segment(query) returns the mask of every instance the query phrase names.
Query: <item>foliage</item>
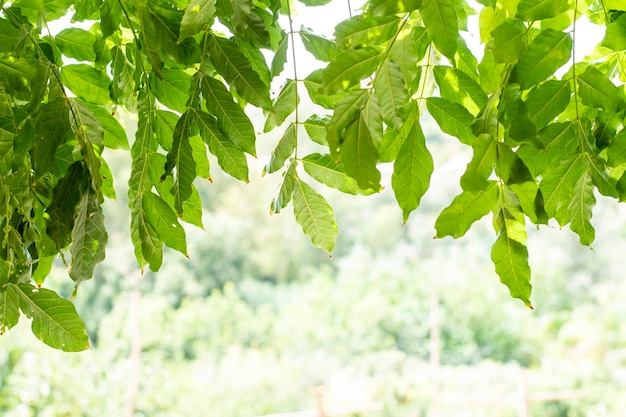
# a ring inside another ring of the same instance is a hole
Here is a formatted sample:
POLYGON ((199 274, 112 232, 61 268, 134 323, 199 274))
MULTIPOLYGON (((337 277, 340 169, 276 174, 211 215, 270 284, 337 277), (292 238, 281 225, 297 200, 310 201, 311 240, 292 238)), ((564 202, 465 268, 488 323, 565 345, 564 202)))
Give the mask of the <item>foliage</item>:
MULTIPOLYGON (((241 181, 249 180, 248 156, 257 155, 255 128, 243 108, 249 104, 265 111, 265 131, 287 126, 263 172, 283 177, 270 211, 277 213, 292 204, 296 220, 314 244, 330 253, 338 233, 334 212, 324 196, 309 184, 312 180, 348 193, 370 194, 382 191, 380 163, 393 162, 391 187, 406 222, 429 187, 434 165, 419 117, 427 110, 444 131, 472 148, 473 156, 460 180, 462 191, 436 221, 437 237, 464 235, 476 220, 491 212, 497 237, 490 254, 502 282, 529 307, 531 290, 526 222, 544 226, 553 219, 561 226, 569 225, 584 246, 592 243, 596 234, 591 222, 597 192, 621 200, 626 198, 623 70, 624 4, 599 1, 483 1, 475 12, 464 0, 368 1, 360 13, 338 24, 332 40, 305 28, 294 30, 292 20, 296 3, 276 0, 180 0, 97 0, 48 2, 17 0, 0 9, 0 217, 1 223, 0 332, 15 326, 21 312, 34 318, 32 331, 47 344, 70 351, 87 348, 82 321, 55 292, 31 290, 32 281, 41 286, 55 258, 60 255, 76 285, 92 276, 95 265, 102 261, 108 238, 101 206, 105 198, 116 198, 106 157, 107 149, 129 149, 132 160, 129 183, 130 235, 138 265, 156 271, 163 265, 163 245, 188 255, 186 232, 180 221, 202 226, 202 203, 194 183, 197 177, 211 178, 207 147, 223 171, 241 181), (293 76, 272 100, 272 84, 283 72, 298 35, 308 53, 328 65, 300 79, 293 59, 293 76), (575 26, 583 16, 607 31, 591 57, 580 57, 576 47, 582 36, 575 26), (467 48, 468 17, 477 13, 483 53, 467 48), (136 134, 130 142, 114 114, 119 111, 137 114, 136 134), (51 34, 48 24, 72 12, 71 20, 92 25, 88 30, 73 27, 51 34), (319 114, 304 119, 299 104, 302 83, 312 102, 320 106, 319 114)), ((326 1, 302 0, 305 6, 323 5, 326 1)))

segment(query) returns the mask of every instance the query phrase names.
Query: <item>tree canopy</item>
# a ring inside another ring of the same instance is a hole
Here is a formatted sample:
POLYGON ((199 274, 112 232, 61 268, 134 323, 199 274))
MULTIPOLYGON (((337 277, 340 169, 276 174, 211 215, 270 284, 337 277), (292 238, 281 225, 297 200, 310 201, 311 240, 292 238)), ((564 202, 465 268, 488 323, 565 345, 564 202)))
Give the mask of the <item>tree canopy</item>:
POLYGON ((262 173, 283 176, 281 185, 269 208, 275 214, 291 205, 298 223, 314 245, 331 253, 338 230, 332 209, 314 182, 354 195, 381 192, 381 163, 393 163, 391 185, 405 222, 429 187, 434 165, 419 119, 426 111, 444 131, 472 149, 473 156, 460 180, 462 190, 440 214, 435 225, 437 237, 462 237, 475 221, 491 213, 496 237, 490 253, 497 273, 512 295, 530 307, 531 288, 525 223, 569 225, 584 246, 595 240, 591 219, 597 193, 621 200, 626 199, 626 145, 623 52, 626 48, 626 3, 619 0, 480 0, 470 6, 465 0, 369 0, 358 13, 337 25, 332 40, 292 23, 296 9, 326 5, 329 0, 175 0, 18 0, 1 4, 0 27, 0 332, 12 328, 23 313, 32 319, 32 332, 45 343, 70 352, 88 348, 88 337, 72 303, 42 286, 55 258, 60 256, 76 286, 92 277, 95 266, 104 259, 107 240, 102 204, 105 198, 116 198, 105 149, 128 149, 132 162, 129 184, 130 235, 139 267, 157 271, 163 263, 163 245, 187 254, 184 222, 202 227, 202 203, 193 181, 211 177, 207 148, 224 172, 247 183, 249 172, 248 155, 256 156, 256 131, 245 109, 249 105, 264 110, 266 132, 279 129, 282 134, 262 173), (584 18, 605 34, 590 56, 577 56, 576 44, 586 35, 575 27, 584 18), (303 76, 294 47, 296 41, 326 66, 303 76), (137 116, 136 131, 130 141, 115 114, 121 109, 137 116), (70 27, 55 33, 49 29, 50 22, 69 16, 89 28, 70 27), (467 47, 469 20, 476 17, 482 50, 467 47), (300 111, 300 95, 306 92, 319 111, 305 119, 300 111), (293 65, 293 75, 273 98, 272 84, 288 65, 293 65))

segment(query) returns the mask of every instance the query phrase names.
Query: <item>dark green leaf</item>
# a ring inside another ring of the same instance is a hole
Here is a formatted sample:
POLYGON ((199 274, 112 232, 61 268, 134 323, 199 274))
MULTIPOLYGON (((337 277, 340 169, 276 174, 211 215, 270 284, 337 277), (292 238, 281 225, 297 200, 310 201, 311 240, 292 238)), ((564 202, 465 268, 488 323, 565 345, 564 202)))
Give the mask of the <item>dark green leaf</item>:
POLYGON ((59 98, 43 105, 40 109, 35 131, 36 137, 34 144, 34 158, 35 174, 40 177, 52 168, 54 161, 54 156, 59 146, 65 142, 65 138, 71 128, 69 121, 69 106, 65 99, 59 98))
POLYGON ((108 238, 104 223, 104 216, 96 194, 93 190, 89 189, 83 195, 79 204, 76 210, 76 217, 72 233, 72 242, 70 246, 70 252, 72 255, 72 263, 70 269, 70 275, 77 285, 82 281, 92 278, 94 267, 105 259, 105 248, 108 238))
POLYGON ((192 119, 191 113, 186 112, 179 119, 175 128, 173 138, 172 148, 167 155, 167 161, 165 165, 165 173, 163 177, 172 173, 173 169, 177 169, 174 183, 171 191, 175 198, 175 207, 179 214, 182 215, 184 202, 192 195, 192 183, 196 176, 196 163, 193 158, 193 150, 189 141, 189 135, 191 127, 192 119))
POLYGON ((127 137, 126 132, 117 119, 112 116, 111 113, 99 106, 88 104, 86 106, 94 115, 98 120, 103 130, 103 136, 104 146, 113 149, 120 149, 129 150, 128 138, 127 137))
POLYGON ((369 96, 370 90, 361 89, 351 92, 338 102, 334 110, 333 116, 327 126, 327 139, 332 156, 336 156, 340 143, 340 138, 345 138, 344 131, 349 124, 358 118, 369 96))
POLYGON ((47 234, 55 243, 59 250, 64 249, 69 242, 71 236, 71 232, 74 227, 74 217, 77 206, 81 200, 83 186, 86 181, 87 176, 86 171, 81 162, 77 162, 71 165, 64 177, 60 179, 54 188, 52 201, 46 209, 49 216, 47 223, 47 234))
POLYGON ((248 167, 246 158, 244 152, 224 136, 218 125, 218 121, 212 116, 203 112, 198 112, 196 119, 197 124, 199 125, 202 138, 207 144, 211 153, 217 157, 218 163, 223 170, 228 174, 241 181, 248 182, 248 167))
POLYGON ((208 44, 208 50, 211 61, 215 68, 226 81, 237 90, 237 93, 250 103, 258 107, 269 110, 272 105, 269 95, 269 89, 254 70, 252 66, 243 53, 233 41, 216 36, 210 36, 208 44))
POLYGON ((208 112, 217 118, 219 128, 227 138, 240 149, 252 155, 256 155, 256 149, 255 145, 256 137, 253 125, 248 117, 241 108, 241 107, 234 102, 231 95, 225 87, 223 83, 211 77, 203 77, 202 82, 202 90, 207 108, 208 112))
POLYGON ((185 232, 180 224, 176 215, 172 209, 162 198, 151 192, 143 194, 143 199, 142 208, 144 213, 145 219, 149 225, 151 225, 159 240, 169 247, 182 253, 187 257, 187 252, 185 232))

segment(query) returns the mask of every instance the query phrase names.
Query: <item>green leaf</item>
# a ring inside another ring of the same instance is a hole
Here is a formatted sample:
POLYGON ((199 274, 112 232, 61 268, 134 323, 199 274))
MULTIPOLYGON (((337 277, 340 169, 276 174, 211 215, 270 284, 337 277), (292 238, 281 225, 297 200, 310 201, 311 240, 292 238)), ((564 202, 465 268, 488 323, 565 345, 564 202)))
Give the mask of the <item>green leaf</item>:
POLYGON ((306 132, 311 140, 319 144, 325 146, 329 146, 326 138, 327 134, 326 126, 327 126, 330 119, 328 116, 321 117, 317 115, 311 115, 303 124, 306 132))
POLYGON ((176 168, 176 177, 171 191, 175 198, 175 207, 179 214, 182 215, 184 202, 192 195, 192 183, 196 176, 196 163, 193 158, 193 151, 189 139, 189 134, 191 127, 192 117, 190 112, 185 112, 179 119, 176 126, 173 137, 172 149, 168 152, 165 167, 165 172, 162 178, 171 174, 173 169, 176 168))
POLYGON ((346 92, 340 92, 336 94, 328 95, 323 93, 322 82, 323 84, 323 75, 324 69, 317 69, 310 73, 303 81, 312 102, 321 106, 327 109, 334 109, 337 103, 346 96, 346 92))
POLYGON ((274 56, 271 63, 271 77, 277 77, 283 72, 285 64, 287 61, 287 56, 289 41, 289 36, 284 32, 278 47, 275 52, 274 56))
POLYGON ((492 247, 491 258, 495 265, 495 269, 500 278, 501 282, 509 288, 510 295, 523 301, 526 306, 531 307, 530 298, 532 287, 530 283, 530 268, 528 264, 528 250, 525 245, 515 240, 510 238, 506 232, 501 232, 496 241, 492 247))
POLYGON ((344 131, 348 125, 358 118, 369 96, 370 91, 365 89, 359 89, 351 92, 338 102, 334 110, 333 116, 327 126, 327 139, 332 156, 336 156, 340 143, 340 138, 344 137, 344 131))
POLYGON ((382 16, 372 16, 366 17, 359 15, 338 24, 335 28, 335 39, 338 47, 342 49, 352 49, 358 47, 380 45, 392 38, 397 32, 400 21, 399 17, 394 15, 382 16))
POLYGON ((54 348, 69 352, 76 352, 85 350, 90 348, 88 338, 83 321, 79 317, 73 304, 69 301, 60 297, 53 291, 41 288, 37 288, 29 284, 10 285, 19 297, 20 310, 32 320, 32 331, 34 335, 46 344, 54 348))
POLYGON ((208 51, 210 59, 218 73, 232 86, 236 89, 238 94, 242 96, 248 102, 258 107, 269 110, 272 106, 267 85, 263 82, 243 53, 233 41, 216 36, 210 36, 208 43, 208 51))
POLYGON ((596 201, 594 194, 594 186, 589 171, 585 171, 581 177, 577 181, 572 190, 572 197, 568 207, 571 218, 570 229, 578 234, 580 239, 580 244, 588 246, 595 240, 595 231, 590 221, 592 214, 592 210, 595 205, 596 201))
POLYGON ((406 0, 402 1, 392 0, 369 0, 369 11, 372 16, 383 16, 404 13, 419 9, 422 5, 422 0, 406 0))
POLYGON ((593 66, 589 66, 584 72, 577 77, 578 91, 583 103, 589 106, 602 108, 610 112, 615 112, 624 109, 626 105, 623 92, 620 88, 616 87, 608 78, 593 66))
POLYGON ((370 94, 360 114, 360 116, 365 124, 370 133, 372 140, 376 149, 380 149, 383 139, 383 134, 384 126, 381 106, 378 98, 376 94, 370 94))
POLYGON ((574 154, 566 157, 558 161, 547 170, 541 181, 540 188, 544 197, 545 210, 550 217, 555 217, 562 226, 568 222, 570 218, 569 214, 563 211, 571 200, 573 191, 577 183, 586 170, 586 166, 583 154, 574 154))
POLYGON ((314 245, 330 253, 334 247, 335 242, 338 230, 335 222, 333 210, 323 197, 307 184, 303 182, 296 176, 294 176, 295 181, 293 191, 293 203, 296 220, 301 226, 304 232, 311 240, 314 245))
POLYGON ((614 138, 610 144, 607 149, 608 165, 612 167, 616 167, 626 163, 626 130, 622 129, 614 138))
POLYGON ((340 150, 340 158, 345 170, 346 174, 355 179, 361 189, 365 191, 370 190, 377 191, 381 188, 380 183, 381 175, 376 166, 378 161, 378 153, 376 148, 373 143, 371 135, 362 117, 358 118, 345 128, 344 140, 340 150))
POLYGON ((4 335, 5 332, 13 327, 18 323, 19 317, 19 295, 12 284, 0 289, 0 335, 4 335))
POLYGON ((16 45, 21 36, 20 31, 11 24, 8 20, 0 18, 0 52, 11 52, 16 45))
POLYGON ((85 105, 93 114, 97 119, 103 130, 103 136, 104 146, 105 146, 111 149, 121 149, 128 150, 130 149, 125 129, 121 125, 116 118, 113 117, 110 112, 99 106, 86 103, 85 105))
POLYGON ((337 162, 329 155, 323 155, 318 153, 314 153, 303 158, 301 162, 306 172, 317 181, 327 186, 341 191, 345 193, 356 195, 360 191, 356 180, 346 175, 343 164, 337 162))
POLYGON ((240 149, 252 155, 256 155, 256 149, 255 145, 256 139, 254 128, 248 117, 241 108, 241 107, 234 102, 231 95, 225 87, 223 83, 211 77, 203 77, 202 82, 202 90, 208 112, 217 118, 219 128, 227 138, 240 149))
POLYGON ((331 61, 324 71, 323 76, 323 92, 326 94, 332 94, 359 83, 363 79, 371 75, 377 68, 381 55, 377 49, 369 47, 347 51, 339 55, 331 61))
POLYGON ((489 183, 488 179, 492 173, 497 157, 497 142, 489 135, 484 134, 478 137, 472 144, 473 152, 473 156, 460 180, 461 186, 464 191, 477 192, 484 190, 488 187, 489 183))
POLYGON ((441 211, 436 221, 435 226, 437 233, 436 237, 452 236, 454 238, 462 237, 470 228, 472 224, 492 211, 498 200, 499 194, 499 188, 495 182, 490 181, 486 189, 473 193, 465 191, 455 197, 451 204, 441 211))
POLYGON ((122 6, 120 2, 116 0, 103 0, 100 5, 100 24, 103 36, 103 39, 105 39, 117 31, 121 29, 120 25, 122 20, 122 6))
POLYGON ((270 89, 270 86, 272 77, 265 58, 260 49, 246 42, 239 38, 234 38, 233 40, 244 54, 244 55, 254 70, 259 76, 262 82, 270 89))
POLYGON ((255 8, 252 0, 232 0, 229 2, 232 6, 232 11, 231 16, 234 28, 234 33, 243 39, 247 40, 256 47, 269 47, 270 36, 263 20, 258 13, 259 9, 255 8))
POLYGON ((64 177, 60 179, 54 188, 52 200, 46 210, 48 214, 47 226, 46 230, 49 237, 55 242, 57 249, 61 250, 66 247, 69 242, 74 225, 74 217, 77 206, 81 200, 83 185, 87 176, 86 170, 81 162, 74 162, 68 169, 64 177))
POLYGON ((389 60, 385 60, 379 68, 374 81, 374 92, 378 99, 381 106, 381 111, 384 121, 390 126, 398 130, 402 127, 403 121, 404 105, 407 100, 407 93, 405 87, 401 70, 399 65, 389 60))
POLYGON ((81 61, 87 61, 94 62, 96 59, 96 54, 94 50, 94 45, 96 41, 96 37, 93 33, 77 28, 69 28, 63 30, 56 35, 55 40, 56 44, 65 56, 81 61))
POLYGON ((304 26, 302 26, 299 32, 304 48, 318 60, 325 62, 329 62, 337 56, 340 52, 335 42, 316 34, 310 29, 304 26))
POLYGON ((65 142, 65 138, 71 128, 69 121, 69 106, 65 99, 59 98, 42 105, 39 111, 39 115, 37 119, 35 131, 36 139, 34 143, 34 161, 35 173, 37 177, 41 177, 52 168, 54 161, 54 157, 59 146, 65 142))
POLYGON ((269 163, 263 168, 263 174, 270 174, 275 172, 284 167, 285 162, 295 151, 297 143, 297 125, 292 122, 285 131, 277 146, 272 153, 269 163))
POLYGON ((410 31, 402 30, 389 49, 389 56, 393 62, 399 65, 404 81, 407 86, 413 86, 420 73, 418 63, 421 58, 417 43, 415 40, 419 30, 426 34, 425 28, 413 27, 410 31))
POLYGON ((270 214, 278 213, 284 208, 288 205, 292 198, 295 185, 295 177, 296 173, 295 169, 296 165, 296 160, 294 160, 285 172, 283 176, 283 181, 280 187, 279 192, 275 199, 271 203, 270 210, 270 214))
POLYGON ((493 42, 488 46, 493 53, 495 63, 510 63, 518 60, 526 50, 526 29, 521 22, 506 21, 493 30, 493 42))
POLYGON ((185 112, 189 95, 189 91, 191 83, 191 76, 182 70, 164 68, 161 73, 161 77, 151 77, 150 82, 151 90, 160 102, 168 107, 181 113, 185 112))
POLYGON ((503 88, 498 106, 498 117, 505 129, 506 135, 517 143, 538 143, 539 139, 537 136, 537 128, 531 120, 529 114, 529 110, 526 104, 522 99, 522 94, 518 84, 508 84, 503 88))
POLYGON ((529 88, 550 76, 571 58, 572 44, 572 39, 568 33, 561 32, 550 29, 545 29, 538 34, 514 68, 513 75, 524 90, 529 88))
POLYGON ((568 0, 520 0, 520 1, 517 7, 517 17, 529 22, 546 19, 556 16, 561 13, 568 10, 568 0))
POLYGON ((609 48, 615 51, 619 51, 626 50, 626 15, 622 14, 618 19, 611 23, 607 26, 604 38, 602 41, 601 45, 605 47, 609 48))
POLYGON ((272 108, 269 112, 265 123, 264 132, 268 132, 276 127, 281 125, 285 120, 296 108, 300 100, 297 91, 297 83, 293 80, 287 80, 276 99, 272 108))
POLYGON ((146 221, 154 230, 159 240, 169 247, 187 256, 186 237, 184 229, 181 226, 175 213, 172 209, 162 198, 151 192, 148 192, 143 195, 142 202, 142 207, 146 221))
POLYGON ((107 104, 111 103, 109 85, 111 81, 105 73, 85 64, 74 64, 70 65, 65 65, 61 70, 62 79, 65 85, 77 96, 88 102, 99 104, 107 104))
POLYGON ((543 149, 538 149, 534 145, 526 144, 522 144, 517 152, 518 156, 522 159, 531 172, 534 177, 542 175, 547 168, 557 160, 576 152, 578 147, 577 142, 576 127, 572 122, 565 123, 551 123, 539 132, 539 137, 543 145, 543 149))
MULTIPOLYGON (((210 168, 210 164, 207 153, 207 145, 204 141, 198 134, 193 134, 195 135, 189 137, 189 142, 192 148, 192 155, 193 159, 196 163, 196 176, 204 179, 211 180, 210 168)), ((194 126, 197 125, 196 118, 195 112, 193 122, 194 126)), ((193 186, 192 188, 192 194, 193 192, 193 186)))
POLYGON ((105 248, 108 238, 104 222, 104 215, 99 203, 97 194, 89 188, 83 195, 79 204, 76 210, 76 217, 72 233, 72 242, 70 246, 70 252, 72 255, 72 261, 70 269, 70 275, 77 285, 82 281, 90 279, 92 277, 95 266, 104 260, 105 256, 105 248))
POLYGON ((430 184, 430 178, 434 168, 432 157, 425 144, 425 138, 418 120, 416 120, 399 152, 398 156, 394 164, 394 171, 392 177, 392 187, 399 205, 403 212, 403 219, 405 223, 408 220, 410 213, 418 207, 422 197, 428 189, 430 184))
POLYGON ((329 3, 332 0, 299 0, 299 1, 307 6, 321 6, 329 3))
POLYGON ((529 112, 530 119, 538 129, 542 128, 552 121, 565 110, 570 101, 571 94, 570 83, 566 81, 549 80, 541 84, 535 89, 531 90, 525 101, 529 112))
POLYGON ((431 97, 426 100, 427 107, 430 114, 435 120, 443 132, 456 137, 464 144, 471 145, 475 138, 470 126, 474 118, 465 108, 459 104, 451 102, 445 99, 435 97, 431 97))
POLYGON ((458 31, 459 31, 457 15, 454 0, 422 0, 421 15, 424 25, 438 50, 453 62, 457 48, 457 40, 459 36, 458 31))
POLYGON ((162 242, 157 235, 156 229, 147 220, 143 202, 146 195, 151 193, 144 193, 133 203, 135 203, 131 209, 131 237, 135 250, 135 255, 142 269, 147 263, 152 271, 158 271, 162 263, 162 242))
POLYGON ((200 128, 201 136, 208 146, 211 153, 217 157, 218 163, 224 172, 241 181, 248 182, 248 167, 246 158, 244 152, 224 136, 219 128, 217 119, 210 115, 204 112, 197 112, 196 121, 200 128))
POLYGON ((440 97, 463 106, 473 115, 477 115, 482 108, 484 107, 488 100, 487 96, 478 83, 469 76, 461 71, 445 66, 435 66, 434 71, 435 78, 440 90, 440 97))
POLYGON ((179 40, 182 40, 187 37, 192 36, 200 32, 204 26, 210 24, 214 18, 215 10, 215 0, 190 0, 185 9, 181 24, 179 40))

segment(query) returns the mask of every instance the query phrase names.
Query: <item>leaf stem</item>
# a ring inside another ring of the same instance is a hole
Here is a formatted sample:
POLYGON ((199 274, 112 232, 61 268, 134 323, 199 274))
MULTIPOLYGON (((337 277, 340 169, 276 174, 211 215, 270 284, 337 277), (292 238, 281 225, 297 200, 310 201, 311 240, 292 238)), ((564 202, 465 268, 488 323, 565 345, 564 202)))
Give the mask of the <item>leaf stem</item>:
POLYGON ((297 63, 295 45, 294 38, 295 40, 293 25, 291 6, 290 1, 287 1, 287 6, 289 25, 289 35, 291 39, 291 50, 292 54, 294 81, 296 90, 295 99, 295 142, 296 144, 294 154, 294 158, 297 159, 298 157, 298 135, 299 113, 298 93, 297 91, 299 83, 299 79, 297 73, 297 63))

